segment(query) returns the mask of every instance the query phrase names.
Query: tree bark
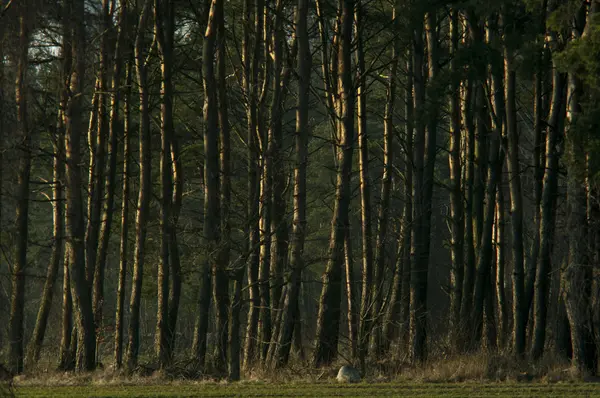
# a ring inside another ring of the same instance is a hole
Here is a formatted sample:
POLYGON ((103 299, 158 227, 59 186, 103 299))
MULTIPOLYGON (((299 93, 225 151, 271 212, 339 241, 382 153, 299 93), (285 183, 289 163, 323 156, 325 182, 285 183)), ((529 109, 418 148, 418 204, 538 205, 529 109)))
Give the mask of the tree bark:
POLYGON ((299 309, 298 302, 300 293, 301 275, 304 267, 303 256, 306 227, 306 192, 309 130, 308 120, 311 67, 312 62, 308 30, 308 0, 298 0, 296 16, 296 38, 298 42, 297 70, 298 76, 298 91, 296 113, 296 129, 294 138, 295 154, 294 177, 293 214, 290 254, 289 275, 286 285, 281 315, 280 328, 274 366, 279 367, 285 366, 288 362, 296 320, 299 316, 299 309))
POLYGON ((557 200, 559 162, 558 143, 563 139, 564 119, 564 91, 565 75, 557 70, 555 65, 553 72, 553 90, 550 114, 546 136, 545 172, 543 179, 543 187, 541 195, 540 243, 539 260, 535 282, 533 340, 531 352, 532 358, 538 359, 543 355, 546 337, 548 302, 548 295, 551 267, 551 259, 554 237, 556 204, 557 200))
POLYGON ((450 331, 452 344, 457 345, 461 330, 460 306, 461 306, 464 275, 464 212, 462 186, 461 149, 462 131, 460 101, 460 90, 459 63, 457 56, 459 49, 460 30, 458 10, 453 9, 451 15, 450 40, 454 56, 451 62, 451 70, 454 75, 451 85, 450 102, 451 122, 449 159, 450 181, 451 237, 451 256, 452 260, 451 277, 451 286, 452 292, 450 306, 450 331))
POLYGON ((151 191, 151 143, 150 120, 148 101, 147 73, 144 49, 144 34, 149 16, 151 12, 152 0, 146 0, 140 14, 137 33, 135 41, 135 63, 139 95, 139 143, 140 169, 139 173, 140 177, 135 226, 135 242, 133 272, 132 290, 129 307, 130 319, 128 331, 128 342, 126 364, 130 371, 136 368, 138 363, 140 332, 140 312, 143 276, 146 250, 146 228, 148 220, 151 191))
POLYGON ((18 142, 17 146, 20 152, 17 175, 15 217, 16 233, 15 242, 14 263, 12 271, 12 293, 8 336, 9 340, 8 353, 8 365, 11 372, 17 374, 23 372, 24 352, 23 354, 24 336, 25 275, 27 263, 29 200, 29 183, 31 168, 31 135, 28 118, 27 101, 28 81, 27 77, 29 61, 28 56, 30 37, 30 26, 31 22, 27 14, 27 4, 21 4, 18 11, 19 19, 19 35, 15 92, 17 116, 17 132, 18 142))
POLYGON ((133 62, 130 58, 128 62, 126 76, 126 89, 124 95, 124 105, 123 144, 123 174, 121 208, 121 229, 119 247, 119 272, 117 289, 116 312, 115 310, 114 360, 115 368, 120 369, 122 365, 123 353, 123 338, 125 303, 127 272, 129 256, 129 226, 130 214, 129 210, 130 194, 131 156, 130 152, 131 144, 132 127, 131 122, 131 91, 133 68, 133 62))
POLYGON ((355 35, 357 44, 356 61, 358 78, 356 91, 357 111, 357 125, 359 160, 360 199, 361 209, 362 288, 358 345, 360 361, 363 363, 368 352, 369 340, 372 336, 374 348, 379 345, 379 339, 373 337, 379 332, 371 327, 378 323, 380 297, 382 288, 381 283, 383 274, 373 268, 373 239, 371 205, 371 186, 369 172, 369 150, 368 145, 366 105, 367 103, 366 70, 363 37, 363 10, 364 4, 358 0, 355 11, 355 35))
MULTIPOLYGON (((437 118, 438 113, 435 89, 431 87, 427 97, 431 103, 425 114, 425 82, 421 72, 424 60, 423 27, 419 22, 414 31, 414 75, 416 122, 416 130, 413 160, 415 174, 413 192, 415 208, 415 215, 413 235, 413 260, 411 277, 410 340, 409 356, 412 362, 417 363, 427 359, 427 287, 428 277, 433 186, 436 146, 437 118)), ((438 60, 437 25, 436 10, 426 13, 426 25, 428 64, 428 80, 431 86, 435 87, 439 69, 438 60)))
POLYGON ((173 86, 172 82, 173 66, 174 16, 175 11, 173 3, 154 0, 155 36, 161 56, 161 147, 160 166, 161 186, 160 227, 161 234, 160 247, 160 257, 158 268, 157 316, 154 349, 160 368, 168 365, 172 357, 171 336, 169 321, 169 302, 170 250, 169 245, 173 227, 172 223, 173 185, 172 176, 173 172, 171 155, 172 139, 174 134, 173 117, 173 86))
POLYGON ((65 184, 66 200, 66 239, 69 255, 69 272, 77 333, 76 369, 88 371, 95 369, 95 354, 96 336, 92 305, 91 288, 86 272, 86 260, 85 243, 82 239, 85 233, 83 209, 83 202, 81 190, 82 182, 80 166, 80 140, 85 128, 81 119, 85 65, 85 35, 84 4, 83 0, 70 0, 71 12, 66 19, 70 24, 71 29, 73 66, 70 79, 69 98, 66 109, 65 136, 66 170, 65 184))
POLYGON ((340 140, 338 144, 338 163, 336 191, 329 248, 329 258, 323 278, 323 286, 319 303, 319 308, 315 346, 312 363, 317 367, 331 363, 337 355, 337 351, 340 316, 341 287, 341 275, 344 258, 344 238, 348 224, 348 214, 350 202, 350 179, 351 175, 354 133, 354 109, 355 95, 353 87, 351 72, 352 30, 353 24, 354 0, 342 0, 341 7, 339 58, 338 70, 339 74, 339 104, 338 111, 340 140))

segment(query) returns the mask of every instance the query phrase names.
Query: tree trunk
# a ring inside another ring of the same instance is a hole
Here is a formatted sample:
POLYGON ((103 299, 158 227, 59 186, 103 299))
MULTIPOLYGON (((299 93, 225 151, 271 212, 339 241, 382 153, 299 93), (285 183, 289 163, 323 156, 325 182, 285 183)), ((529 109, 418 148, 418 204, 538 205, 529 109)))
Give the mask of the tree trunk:
MULTIPOLYGON (((244 368, 249 369, 257 358, 258 334, 258 327, 260 307, 259 272, 260 245, 259 216, 259 177, 260 173, 259 158, 259 144, 258 139, 261 135, 258 118, 258 83, 259 63, 262 54, 261 47, 263 39, 264 18, 265 6, 264 0, 257 0, 254 9, 254 45, 252 59, 249 55, 249 32, 245 32, 244 53, 243 60, 245 64, 245 92, 248 98, 247 124, 248 168, 248 212, 247 216, 248 230, 248 248, 249 254, 248 265, 249 305, 244 352, 244 368)), ((252 3, 247 0, 246 5, 247 21, 250 21, 252 3)))
POLYGON ((114 352, 114 360, 115 368, 120 369, 122 365, 123 353, 123 336, 127 271, 129 255, 129 224, 130 214, 129 210, 130 192, 131 158, 130 154, 132 129, 131 122, 131 89, 133 69, 133 63, 130 59, 128 62, 126 76, 126 89, 124 95, 124 110, 123 141, 123 175, 122 188, 121 211, 121 228, 119 248, 119 268, 115 317, 114 352))
MULTIPOLYGON (((379 225, 385 228, 378 228, 378 242, 383 246, 377 249, 377 256, 382 262, 385 255, 385 241, 387 233, 387 219, 389 212, 393 173, 394 154, 393 150, 395 98, 396 94, 396 82, 398 71, 398 63, 400 54, 399 37, 394 37, 392 57, 386 93, 386 103, 384 113, 384 171, 382 187, 382 201, 379 225)), ((400 248, 394 269, 394 278, 392 283, 390 301, 385 314, 382 329, 382 340, 381 352, 383 353, 389 350, 390 343, 397 333, 398 318, 400 314, 402 291, 401 293, 402 270, 402 253, 400 244, 400 248)), ((395 29, 399 29, 399 2, 395 2, 392 17, 392 22, 395 29)), ((403 227, 401 234, 406 233, 403 227)), ((402 234, 399 239, 402 240, 402 234)))
POLYGON ((557 150, 557 145, 563 138, 564 96, 564 89, 565 75, 557 70, 556 65, 553 74, 553 90, 550 117, 546 137, 545 173, 543 179, 543 187, 541 197, 540 244, 539 259, 535 281, 534 317, 533 334, 533 341, 531 354, 534 359, 539 359, 543 354, 546 337, 546 327, 548 307, 548 294, 551 268, 551 259, 554 240, 555 217, 558 185, 558 171, 560 155, 557 150))
POLYGON ((339 59, 338 69, 339 73, 339 104, 338 111, 340 140, 338 144, 338 164, 336 190, 329 249, 329 258, 323 278, 323 286, 319 303, 315 349, 313 355, 313 364, 317 367, 331 363, 337 355, 337 348, 339 335, 341 289, 341 275, 344 258, 344 238, 348 224, 348 214, 351 196, 350 187, 354 133, 354 109, 355 95, 352 82, 351 67, 352 34, 354 7, 354 0, 344 0, 341 4, 339 59))
POLYGON ((496 203, 495 243, 496 245, 496 295, 498 326, 497 330, 498 340, 497 346, 501 349, 505 348, 506 343, 506 338, 508 330, 508 311, 506 299, 505 284, 506 243, 505 242, 505 212, 504 189, 502 185, 502 171, 499 176, 496 203))
POLYGON ((464 275, 464 212, 462 186, 461 153, 462 128, 461 124, 460 93, 459 63, 457 59, 460 31, 458 10, 453 9, 451 16, 451 29, 450 27, 452 51, 455 55, 451 62, 451 70, 455 76, 452 81, 451 86, 450 102, 451 122, 449 159, 450 179, 451 237, 451 255, 452 259, 451 278, 450 327, 451 343, 457 346, 461 329, 460 306, 461 306, 464 275))
MULTIPOLYGON (((217 370, 225 372, 227 367, 227 354, 230 328, 229 323, 234 321, 229 319, 230 302, 229 291, 229 279, 227 272, 230 257, 231 235, 230 217, 231 177, 230 154, 231 148, 228 115, 226 72, 226 67, 224 7, 223 1, 217 1, 215 12, 217 35, 217 81, 218 121, 220 129, 220 151, 219 155, 220 169, 220 209, 221 213, 220 252, 214 277, 215 281, 215 296, 217 323, 217 330, 216 361, 215 366, 217 370)), ((234 332, 239 333, 239 320, 238 327, 234 332)))
MULTIPOLYGON (((421 72, 424 59, 423 30, 420 23, 414 31, 414 76, 416 119, 416 130, 413 160, 415 173, 413 192, 415 207, 415 218, 413 236, 413 261, 411 279, 410 336, 410 348, 409 355, 412 361, 416 363, 424 361, 427 357, 427 287, 428 277, 432 202, 436 148, 437 116, 437 100, 433 91, 429 93, 428 98, 431 104, 425 115, 425 82, 421 72)), ((426 26, 428 62, 428 80, 431 85, 435 85, 439 71, 437 41, 437 19, 434 11, 426 14, 426 26)))
MULTIPOLYGON (((541 236, 540 238, 542 210, 541 207, 544 173, 544 157, 545 153, 544 146, 544 132, 543 125, 545 116, 543 103, 544 87, 543 83, 546 70, 545 65, 546 61, 544 55, 547 52, 541 45, 536 51, 535 58, 534 93, 534 123, 533 127, 534 133, 533 153, 534 183, 533 195, 535 208, 534 215, 534 226, 533 237, 528 255, 525 262, 525 284, 524 288, 525 300, 525 304, 524 313, 527 314, 524 322, 528 322, 530 310, 532 306, 536 281, 536 267, 538 267, 538 257, 540 253, 541 236)), ((540 38, 546 36, 546 12, 548 0, 543 0, 541 7, 541 11, 539 31, 540 38)))
POLYGON ((144 46, 144 34, 149 16, 151 12, 152 0, 146 0, 140 13, 137 35, 135 41, 135 62, 139 95, 139 109, 140 113, 139 130, 139 144, 140 168, 139 173, 140 177, 138 199, 135 224, 135 242, 133 272, 132 291, 130 301, 130 319, 128 331, 128 343, 126 363, 129 370, 135 369, 138 363, 140 332, 140 312, 143 276, 143 269, 145 261, 146 233, 151 195, 151 143, 150 120, 148 101, 147 73, 145 61, 144 46))
POLYGON ((278 367, 285 366, 288 362, 296 320, 299 316, 299 308, 298 303, 300 292, 301 274, 304 267, 303 256, 306 227, 306 191, 309 129, 308 120, 311 67, 312 62, 307 21, 309 0, 298 0, 296 16, 296 38, 298 42, 297 70, 298 76, 298 91, 296 113, 296 128, 294 140, 295 150, 294 181, 292 237, 290 251, 290 274, 286 286, 281 315, 280 328, 274 366, 278 367))
MULTIPOLYGON (((355 35, 357 43, 356 59, 358 80, 356 92, 357 108, 357 125, 359 160, 360 193, 361 207, 362 290, 360 316, 360 324, 358 341, 359 356, 362 364, 368 352, 369 338, 378 332, 372 328, 379 318, 379 298, 382 293, 381 279, 382 275, 373 269, 373 242, 371 204, 371 194, 369 170, 369 156, 366 107, 367 102, 366 71, 363 38, 363 10, 364 4, 359 0, 355 12, 355 35)), ((379 339, 373 339, 374 346, 379 346, 379 339)))
POLYGON ((27 101, 28 81, 27 77, 29 61, 28 57, 30 34, 30 26, 31 22, 27 16, 26 5, 21 4, 18 11, 19 19, 19 38, 15 92, 15 97, 17 109, 17 130, 18 142, 17 146, 20 152, 17 175, 15 217, 16 233, 15 242, 14 263, 12 271, 12 291, 8 338, 9 338, 8 365, 11 372, 17 374, 23 372, 24 318, 25 292, 25 270, 27 266, 29 200, 29 183, 31 167, 31 134, 28 119, 27 101))
MULTIPOLYGON (((593 309, 591 307, 592 271, 588 250, 588 233, 586 189, 586 152, 588 137, 587 126, 579 120, 583 115, 582 104, 585 100, 583 83, 574 71, 568 76, 567 111, 566 150, 568 179, 567 180, 567 221, 569 248, 568 264, 565 273, 565 303, 571 330, 571 339, 573 352, 572 361, 574 367, 583 374, 596 375, 598 364, 598 356, 594 333, 592 318, 593 309)), ((582 5, 572 29, 572 40, 586 39, 592 28, 591 24, 598 7, 597 3, 593 1, 582 33, 576 25, 584 25, 582 21, 587 5, 582 5)))
POLYGON ((69 272, 77 333, 76 369, 89 371, 95 368, 95 352, 96 336, 92 305, 91 288, 86 273, 86 260, 85 243, 81 238, 85 233, 82 194, 81 190, 82 182, 80 166, 80 139, 85 128, 81 119, 85 65, 85 37, 84 4, 83 0, 71 0, 71 13, 65 18, 71 25, 73 67, 70 79, 69 98, 66 110, 65 134, 66 172, 65 182, 66 202, 66 239, 69 255, 69 272))
MULTIPOLYGON (((493 123, 493 131, 490 137, 489 158, 489 165, 485 166, 481 164, 480 166, 488 170, 488 175, 486 181, 484 213, 483 212, 484 222, 480 231, 479 253, 477 259, 477 264, 473 308, 473 315, 471 324, 473 329, 473 348, 476 348, 482 337, 484 317, 484 307, 487 301, 493 297, 493 292, 491 284, 494 248, 493 247, 494 220, 496 206, 497 184, 502 168, 504 154, 501 150, 501 144, 503 128, 502 116, 505 107, 503 99, 502 82, 502 68, 496 64, 492 67, 493 109, 492 115, 493 123)), ((488 304, 485 313, 491 318, 493 312, 488 304)), ((495 25, 494 22, 489 31, 490 35, 494 35, 495 25)), ((495 338, 488 337, 488 341, 495 345, 495 338)), ((495 40, 491 36, 490 41, 495 40)))
MULTIPOLYGON (((513 267, 513 352, 518 356, 523 356, 525 349, 525 320, 527 316, 525 312, 524 284, 524 275, 523 264, 524 260, 523 239, 523 202, 521 186, 521 177, 519 159, 519 143, 516 98, 516 73, 514 65, 514 52, 510 44, 504 43, 505 81, 506 133, 508 140, 508 153, 507 160, 511 206, 512 247, 513 267)), ((506 35, 510 33, 511 9, 501 16, 506 35)))
POLYGON ((73 358, 70 351, 71 341, 71 336, 73 328, 73 304, 72 300, 69 273, 69 254, 66 247, 63 263, 63 275, 62 298, 61 334, 60 350, 58 364, 58 370, 64 371, 73 369, 73 358))
POLYGON ((47 327, 50 311, 52 307, 54 288, 58 274, 59 268, 63 260, 64 213, 63 193, 64 171, 64 152, 63 148, 64 140, 64 127, 63 110, 59 108, 55 140, 53 167, 52 205, 53 211, 53 245, 48 266, 43 290, 34 330, 28 348, 26 363, 28 367, 35 365, 38 362, 47 327))
POLYGON ((160 165, 161 187, 160 226, 161 233, 160 248, 160 259, 158 265, 157 315, 154 350, 160 367, 164 367, 168 365, 172 356, 171 337, 169 321, 169 296, 170 250, 169 245, 173 229, 172 220, 173 183, 172 178, 173 173, 171 151, 174 130, 173 121, 173 86, 172 82, 173 64, 174 18, 175 11, 172 2, 163 2, 154 0, 155 33, 159 50, 161 54, 161 76, 162 80, 161 95, 161 150, 160 165))
MULTIPOLYGON (((120 115, 121 91, 121 83, 123 68, 123 58, 127 28, 127 4, 123 3, 120 9, 118 25, 118 30, 115 50, 112 83, 108 145, 108 165, 105 184, 106 192, 106 199, 104 203, 101 222, 97 257, 95 266, 93 300, 95 311, 95 323, 101 334, 102 330, 104 295, 104 278, 114 212, 114 200, 117 184, 116 180, 119 130, 123 127, 120 115)), ((111 21, 105 21, 106 35, 111 27, 111 21)), ((104 19, 111 18, 107 10, 104 19)), ((97 337, 98 345, 102 338, 99 334, 97 337)))

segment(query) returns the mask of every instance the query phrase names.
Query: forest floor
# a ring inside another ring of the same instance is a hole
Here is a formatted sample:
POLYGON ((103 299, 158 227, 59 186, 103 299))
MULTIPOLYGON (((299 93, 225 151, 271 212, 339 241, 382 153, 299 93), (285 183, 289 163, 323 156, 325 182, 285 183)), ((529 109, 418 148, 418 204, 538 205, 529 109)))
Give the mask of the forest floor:
POLYGON ((307 397, 311 396, 326 397, 366 397, 387 396, 410 397, 515 397, 600 397, 600 383, 569 382, 548 384, 544 383, 487 382, 439 383, 404 382, 341 384, 333 382, 284 384, 255 382, 242 382, 240 383, 190 383, 143 385, 123 385, 53 386, 30 386, 18 387, 15 392, 17 397, 187 397, 307 397))

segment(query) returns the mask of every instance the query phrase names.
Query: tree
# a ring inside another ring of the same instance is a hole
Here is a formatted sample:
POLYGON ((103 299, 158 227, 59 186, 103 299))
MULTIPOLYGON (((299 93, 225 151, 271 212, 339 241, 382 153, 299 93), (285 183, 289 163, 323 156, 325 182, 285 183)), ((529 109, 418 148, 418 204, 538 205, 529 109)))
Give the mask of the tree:
POLYGON ((28 68, 29 64, 28 53, 30 40, 31 24, 27 11, 27 4, 21 4, 18 8, 19 34, 17 75, 15 85, 15 98, 17 106, 17 122, 18 146, 20 153, 19 161, 15 215, 15 220, 17 227, 17 233, 15 251, 15 261, 12 272, 12 293, 8 337, 10 342, 8 355, 9 365, 12 372, 16 374, 23 372, 24 352, 23 354, 24 336, 25 271, 27 264, 27 255, 29 224, 28 220, 29 214, 29 184, 31 169, 31 132, 28 120, 28 78, 28 68))
POLYGON ((139 154, 140 158, 139 165, 139 188, 135 224, 135 240, 132 291, 130 301, 130 319, 128 331, 128 339, 126 363, 129 370, 133 370, 138 364, 139 346, 141 293, 144 270, 147 227, 151 190, 151 147, 150 118, 148 106, 148 95, 146 60, 144 51, 145 47, 144 38, 148 20, 152 4, 152 0, 146 0, 143 4, 140 14, 135 41, 135 65, 139 95, 139 154))

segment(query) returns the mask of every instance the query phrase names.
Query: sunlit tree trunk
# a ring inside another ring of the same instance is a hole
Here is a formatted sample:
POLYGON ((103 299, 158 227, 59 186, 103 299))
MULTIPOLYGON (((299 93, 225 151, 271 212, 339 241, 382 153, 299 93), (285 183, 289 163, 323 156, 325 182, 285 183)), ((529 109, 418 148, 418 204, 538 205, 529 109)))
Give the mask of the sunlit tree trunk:
MULTIPOLYGON (((128 27, 127 3, 125 2, 121 5, 118 20, 118 31, 115 46, 113 71, 111 85, 112 89, 111 93, 110 114, 108 129, 108 164, 105 183, 106 193, 106 199, 103 206, 102 212, 97 256, 95 267, 93 290, 93 300, 95 312, 95 322, 99 332, 97 339, 99 343, 102 339, 102 331, 104 296, 104 287, 105 271, 109 249, 110 237, 115 209, 114 204, 115 193, 117 188, 117 160, 119 148, 119 132, 124 126, 120 115, 121 99, 121 83, 123 72, 123 62, 126 34, 128 27)), ((112 26, 110 20, 111 16, 106 8, 103 18, 107 36, 112 26)), ((105 68, 110 67, 106 64, 105 68)))
POLYGON ((350 202, 350 179, 351 175, 354 134, 354 116, 355 96, 352 79, 351 63, 352 38, 354 7, 354 0, 342 0, 341 5, 340 20, 340 38, 338 63, 339 83, 339 106, 338 110, 340 139, 337 144, 338 164, 335 199, 329 248, 329 258, 323 278, 323 286, 319 303, 315 349, 313 355, 313 365, 319 366, 331 363, 336 357, 339 334, 341 290, 341 276, 344 257, 344 238, 348 224, 348 214, 350 202))
POLYGON ((124 116, 123 133, 122 137, 123 141, 123 173, 121 207, 121 229, 119 247, 119 268, 115 317, 114 348, 114 360, 115 368, 119 369, 122 365, 123 355, 123 337, 125 304, 126 284, 129 255, 129 222, 130 218, 129 203, 130 199, 131 153, 131 137, 132 133, 131 114, 131 89, 133 70, 133 62, 130 58, 127 65, 126 80, 126 89, 124 95, 124 116))
MULTIPOLYGON (((460 78, 456 75, 451 82, 450 104, 451 120, 449 161, 450 177, 450 184, 451 234, 451 254, 452 258, 451 279, 452 293, 450 307, 450 331, 452 344, 457 344, 460 333, 460 308, 461 304, 464 274, 464 212, 462 186, 461 145, 461 137, 462 133, 460 101, 460 78)), ((452 73, 457 74, 459 70, 459 64, 456 56, 459 50, 460 31, 458 10, 454 9, 451 15, 450 39, 454 56, 451 62, 452 73)))
MULTIPOLYGON (((260 309, 259 268, 260 246, 259 215, 259 178, 260 174, 259 157, 259 145, 258 138, 261 134, 259 127, 258 110, 259 100, 258 96, 259 76, 259 65, 262 53, 265 4, 265 0, 257 0, 254 5, 254 36, 253 40, 254 46, 251 59, 249 45, 249 35, 247 31, 244 45, 245 81, 245 93, 248 99, 247 110, 247 136, 248 158, 248 211, 247 215, 248 231, 248 249, 249 253, 248 264, 249 305, 244 352, 244 366, 247 370, 256 359, 258 352, 258 325, 260 309)), ((247 21, 251 22, 252 2, 246 1, 246 11, 247 21)))
MULTIPOLYGON (((382 262, 385 255, 385 244, 387 237, 387 219, 389 212, 393 173, 394 154, 393 150, 394 140, 394 119, 396 90, 400 49, 399 37, 394 37, 392 57, 386 93, 386 103, 384 113, 384 170, 382 190, 382 206, 380 207, 378 237, 377 260, 382 262)), ((390 301, 385 314, 383 322, 381 352, 384 353, 388 351, 391 342, 397 333, 397 325, 401 309, 402 293, 401 289, 402 271, 402 244, 399 249, 394 269, 394 278, 392 283, 390 301)), ((395 1, 392 19, 394 29, 399 29, 399 2, 395 1)), ((405 233, 404 227, 401 233, 405 233)))
POLYGON ((298 91, 296 113, 296 129, 294 138, 295 154, 294 177, 293 213, 290 254, 289 274, 284 295, 278 339, 277 349, 274 359, 274 367, 285 366, 288 362, 296 321, 299 317, 299 300, 302 268, 304 267, 303 256, 306 228, 306 192, 309 130, 308 119, 311 70, 312 61, 308 31, 308 0, 298 0, 296 16, 296 39, 298 43, 297 68, 298 78, 298 91))
POLYGON ((133 370, 138 364, 140 332, 140 312, 142 288, 146 249, 146 230, 148 219, 151 194, 151 143, 150 120, 148 101, 147 73, 145 55, 144 34, 151 11, 152 0, 146 0, 142 7, 139 18, 138 29, 135 41, 135 63, 139 95, 139 158, 139 174, 140 178, 135 225, 135 242, 132 289, 129 307, 130 319, 128 331, 128 342, 126 362, 128 370, 133 370))

